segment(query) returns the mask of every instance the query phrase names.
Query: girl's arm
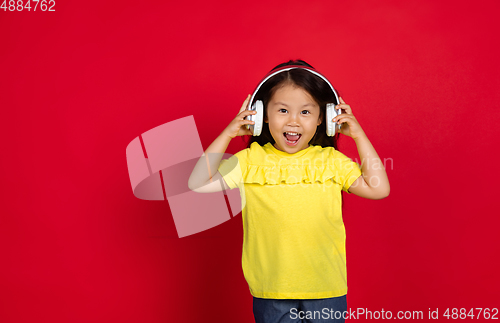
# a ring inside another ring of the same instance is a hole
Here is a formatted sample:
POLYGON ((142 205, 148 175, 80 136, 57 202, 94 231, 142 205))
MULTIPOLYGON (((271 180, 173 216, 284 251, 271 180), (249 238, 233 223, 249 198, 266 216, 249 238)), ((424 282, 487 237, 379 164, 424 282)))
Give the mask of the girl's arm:
POLYGON ((217 138, 212 143, 206 150, 197 163, 188 181, 188 185, 191 190, 201 193, 207 193, 220 191, 229 189, 218 170, 222 157, 232 139, 237 136, 248 135, 252 135, 249 129, 246 129, 245 125, 255 123, 252 121, 243 119, 251 114, 255 114, 255 111, 250 110, 246 110, 250 99, 250 95, 248 95, 241 108, 238 114, 217 138))
POLYGON ((349 187, 349 192, 362 197, 370 199, 381 199, 387 197, 390 192, 390 186, 385 168, 373 146, 352 113, 352 109, 344 102, 342 98, 339 98, 341 103, 336 108, 344 109, 346 112, 339 115, 332 120, 335 122, 344 123, 341 128, 341 133, 350 136, 355 140, 361 162, 362 175, 349 187))

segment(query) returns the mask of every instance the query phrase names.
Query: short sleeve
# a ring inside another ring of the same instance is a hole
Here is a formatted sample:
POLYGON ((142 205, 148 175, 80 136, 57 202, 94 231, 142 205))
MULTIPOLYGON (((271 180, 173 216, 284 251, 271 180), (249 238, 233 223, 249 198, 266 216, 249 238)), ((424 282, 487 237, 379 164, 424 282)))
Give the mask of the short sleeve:
POLYGON ((336 178, 338 183, 342 185, 342 190, 350 194, 351 194, 348 190, 350 187, 362 173, 361 169, 359 164, 353 161, 348 157, 335 149, 334 154, 334 163, 336 170, 336 178))
POLYGON ((245 157, 247 153, 247 149, 246 149, 239 152, 227 159, 221 160, 218 170, 221 175, 226 183, 232 189, 239 187, 242 183, 243 173, 247 163, 245 157))

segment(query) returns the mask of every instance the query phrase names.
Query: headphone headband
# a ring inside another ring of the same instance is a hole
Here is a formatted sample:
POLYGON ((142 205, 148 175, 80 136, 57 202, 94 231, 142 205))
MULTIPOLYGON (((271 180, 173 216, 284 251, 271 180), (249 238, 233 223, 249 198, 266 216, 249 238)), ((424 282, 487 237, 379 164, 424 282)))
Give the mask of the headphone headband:
POLYGON ((299 69, 306 70, 320 78, 327 83, 334 94, 336 102, 331 102, 326 104, 326 131, 328 136, 334 136, 340 129, 342 125, 332 122, 333 117, 341 113, 342 112, 335 109, 335 105, 339 104, 339 98, 337 93, 327 78, 313 68, 300 65, 287 65, 273 70, 263 78, 254 91, 249 102, 249 108, 256 111, 256 114, 245 117, 249 120, 254 121, 254 124, 247 124, 246 128, 251 129, 253 136, 259 136, 263 126, 264 110, 264 106, 261 100, 254 101, 257 93, 263 84, 272 77, 280 73, 294 69, 299 69))
POLYGON ((339 99, 337 93, 331 84, 326 77, 321 74, 313 68, 305 66, 299 65, 287 65, 289 66, 284 66, 273 70, 264 77, 259 83, 252 95, 248 106, 252 106, 255 97, 260 88, 267 80, 276 75, 282 72, 288 71, 294 69, 301 69, 306 70, 319 77, 327 83, 333 92, 336 99, 336 103, 339 104, 339 99))

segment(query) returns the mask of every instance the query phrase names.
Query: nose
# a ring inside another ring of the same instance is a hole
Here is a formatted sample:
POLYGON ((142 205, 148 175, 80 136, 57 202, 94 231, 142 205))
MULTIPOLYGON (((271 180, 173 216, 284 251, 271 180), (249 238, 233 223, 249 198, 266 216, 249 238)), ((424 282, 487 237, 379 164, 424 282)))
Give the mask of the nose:
POLYGON ((291 113, 290 113, 287 121, 287 125, 290 126, 299 126, 299 118, 297 114, 291 113))

